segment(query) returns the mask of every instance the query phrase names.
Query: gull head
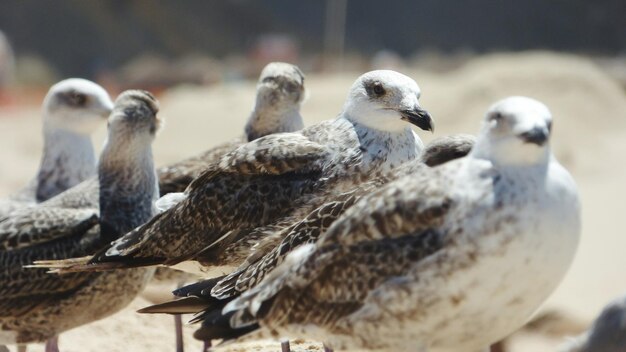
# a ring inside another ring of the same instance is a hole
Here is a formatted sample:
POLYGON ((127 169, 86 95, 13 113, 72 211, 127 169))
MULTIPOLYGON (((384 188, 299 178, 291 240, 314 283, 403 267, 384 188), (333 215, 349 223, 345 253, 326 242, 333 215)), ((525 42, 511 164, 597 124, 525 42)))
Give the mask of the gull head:
POLYGON ((265 67, 261 73, 257 86, 257 95, 254 109, 246 125, 245 130, 248 141, 273 133, 297 131, 305 127, 299 112, 301 104, 305 97, 304 82, 304 75, 297 66, 280 62, 272 62, 265 67))
POLYGON ((110 98, 108 93, 99 85, 88 80, 76 78, 71 78, 59 82, 52 86, 44 99, 43 107, 44 113, 44 128, 58 129, 65 130, 84 135, 90 135, 100 126, 104 123, 111 112, 113 108, 113 103, 110 98))
POLYGON ((397 132, 407 128, 407 121, 423 130, 434 131, 434 123, 428 112, 421 108, 419 101, 421 94, 420 88, 414 80, 400 73, 389 70, 379 70, 366 73, 359 77, 351 87, 347 100, 344 106, 344 116, 353 121, 371 128, 391 132, 397 132))
POLYGON ((127 139, 152 141, 160 127, 161 121, 157 116, 159 109, 159 104, 157 100, 151 93, 141 90, 127 90, 119 95, 115 102, 115 106, 108 120, 109 138, 114 137, 118 140, 121 138, 127 139))
POLYGON ((484 153, 489 154, 491 159, 510 164, 534 164, 546 159, 550 152, 549 143, 552 127, 552 117, 550 111, 543 103, 527 97, 513 96, 499 101, 492 105, 486 113, 483 128, 477 142, 477 153, 484 153))
POLYGON ((268 105, 279 108, 282 106, 288 107, 300 104, 303 100, 305 96, 304 83, 304 74, 297 66, 281 62, 272 62, 265 66, 261 73, 257 86, 257 105, 261 104, 268 105))

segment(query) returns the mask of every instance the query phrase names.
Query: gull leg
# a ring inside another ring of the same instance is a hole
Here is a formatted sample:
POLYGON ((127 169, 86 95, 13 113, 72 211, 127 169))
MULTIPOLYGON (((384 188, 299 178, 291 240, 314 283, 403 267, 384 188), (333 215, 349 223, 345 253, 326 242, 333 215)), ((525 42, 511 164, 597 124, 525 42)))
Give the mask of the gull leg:
POLYGON ((501 340, 490 346, 490 348, 487 348, 486 351, 489 352, 506 352, 506 347, 503 341, 501 340))
POLYGON ((202 352, 206 352, 210 351, 211 347, 212 347, 211 340, 205 340, 203 343, 203 347, 202 352))
MULTIPOLYGON (((184 344, 182 324, 182 315, 178 314, 174 315, 175 330, 175 334, 176 352, 184 352, 184 344)), ((184 284, 184 280, 177 283, 177 288, 181 288, 184 284)))
POLYGON ((45 352, 59 352, 58 343, 58 336, 56 336, 46 341, 45 348, 45 352))
POLYGON ((329 347, 325 344, 323 344, 324 352, 333 352, 333 349, 329 347))
POLYGON ((284 339, 286 340, 281 340, 281 352, 291 352, 290 349, 290 344, 288 339, 284 339))
POLYGON ((17 351, 20 352, 26 352, 27 350, 27 345, 25 344, 21 344, 17 345, 17 351))
POLYGON ((180 314, 176 314, 175 316, 174 314, 175 331, 176 345, 176 352, 184 352, 184 342, 183 338, 182 321, 182 317, 180 314))

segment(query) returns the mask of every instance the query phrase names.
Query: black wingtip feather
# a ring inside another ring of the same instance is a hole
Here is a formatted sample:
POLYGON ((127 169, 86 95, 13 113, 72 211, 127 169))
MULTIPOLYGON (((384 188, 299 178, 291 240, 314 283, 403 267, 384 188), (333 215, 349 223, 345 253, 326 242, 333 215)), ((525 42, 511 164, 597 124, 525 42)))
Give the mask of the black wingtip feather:
POLYGON ((222 276, 214 278, 208 279, 184 286, 173 291, 173 294, 178 297, 186 297, 191 296, 202 297, 209 298, 211 289, 221 281, 225 276, 222 276))
POLYGON ((241 328, 232 328, 230 324, 230 319, 233 314, 229 313, 225 315, 221 314, 221 309, 208 312, 204 317, 201 327, 193 333, 194 338, 205 341, 219 339, 226 340, 230 340, 238 338, 251 332, 259 329, 259 325, 255 324, 241 328))
POLYGON ((194 314, 211 306, 211 302, 207 302, 205 299, 197 297, 186 297, 180 299, 150 306, 143 308, 137 311, 138 313, 151 314, 161 313, 166 314, 194 314))

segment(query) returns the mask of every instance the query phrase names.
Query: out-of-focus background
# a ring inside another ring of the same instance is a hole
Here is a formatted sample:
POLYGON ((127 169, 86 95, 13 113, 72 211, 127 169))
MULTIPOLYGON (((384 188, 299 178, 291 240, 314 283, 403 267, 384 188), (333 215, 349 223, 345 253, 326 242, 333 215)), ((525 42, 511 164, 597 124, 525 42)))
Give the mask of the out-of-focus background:
MULTIPOLYGON (((608 301, 626 292, 626 236, 621 220, 626 191, 626 2, 619 0, 520 1, 352 0, 304 1, 278 0, 181 1, 171 0, 112 0, 96 2, 69 0, 46 2, 35 0, 7 0, 0 3, 0 197, 26 184, 37 169, 41 148, 40 103, 52 83, 68 77, 84 77, 101 83, 114 98, 124 88, 143 88, 158 93, 166 125, 155 143, 155 156, 159 165, 187 157, 240 134, 254 101, 256 79, 262 67, 270 61, 285 61, 299 65, 306 75, 308 98, 301 111, 308 125, 338 115, 351 82, 363 72, 377 68, 392 68, 413 77, 422 87, 422 105, 433 114, 437 128, 434 136, 419 132, 425 141, 448 133, 476 133, 485 110, 492 102, 509 95, 526 95, 544 101, 551 109, 555 119, 553 146, 558 159, 574 174, 583 200, 583 236, 575 262, 561 286, 540 311, 535 322, 505 341, 506 351, 553 351, 569 337, 580 333, 608 301)), ((64 351, 172 351, 173 328, 169 317, 137 315, 134 311, 148 303, 140 297, 128 309, 106 320, 62 334, 60 345, 64 351)), ((278 349, 277 343, 229 346, 236 351, 278 349)), ((294 350, 319 349, 321 345, 299 340, 294 350)), ((195 327, 186 327, 188 349, 201 348, 189 335, 195 327)), ((96 146, 103 144, 104 126, 94 138, 96 146)))

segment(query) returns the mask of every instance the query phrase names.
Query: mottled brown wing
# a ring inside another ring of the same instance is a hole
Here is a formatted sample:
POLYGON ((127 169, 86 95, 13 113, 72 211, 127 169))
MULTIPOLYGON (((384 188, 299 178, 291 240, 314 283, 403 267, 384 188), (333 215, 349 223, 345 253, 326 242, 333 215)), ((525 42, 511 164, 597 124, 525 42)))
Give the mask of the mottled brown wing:
POLYGON ((168 210, 154 217, 150 221, 127 234, 115 242, 107 253, 101 253, 92 260, 91 264, 116 262, 118 266, 126 267, 135 265, 160 264, 172 265, 191 258, 213 245, 231 231, 247 231, 270 224, 285 216, 285 212, 297 207, 303 195, 314 187, 317 175, 291 173, 282 175, 251 175, 219 172, 219 170, 210 169, 189 185, 186 192, 187 197, 168 210))
POLYGON ((242 138, 221 144, 211 149, 200 154, 172 164, 159 168, 157 172, 159 179, 159 185, 160 195, 162 196, 168 193, 177 192, 183 192, 191 182, 201 174, 210 164, 217 163, 225 155, 243 144, 243 139, 242 138))
POLYGON ((47 269, 35 268, 24 268, 37 260, 49 260, 83 256, 95 250, 98 246, 102 245, 99 240, 99 227, 95 226, 85 233, 76 234, 72 236, 67 236, 44 243, 7 251, 0 251, 0 300, 0 316, 18 316, 48 302, 67 296, 79 289, 99 274, 85 273, 77 273, 65 275, 49 274, 47 269))
POLYGON ((98 223, 98 211, 95 209, 75 209, 39 206, 17 211, 0 223, 0 250, 14 250, 43 243, 67 236, 71 236, 79 233, 83 233, 98 223))
POLYGON ((471 150, 475 143, 476 137, 465 134, 457 134, 437 138, 429 143, 422 152, 420 158, 422 162, 431 167, 440 165, 452 160, 466 156, 471 150))
POLYGON ((262 308, 260 318, 270 319, 274 322, 282 322, 300 324, 313 324, 330 327, 341 318, 350 314, 360 308, 369 293, 385 284, 389 280, 407 273, 414 264, 438 251, 442 246, 442 236, 435 231, 425 231, 420 233, 379 240, 361 242, 347 247, 342 247, 337 245, 324 248, 309 266, 306 272, 311 278, 308 285, 295 288, 290 286, 280 291, 272 302, 271 308, 262 308), (266 317, 263 312, 268 312, 266 317))
POLYGON ((311 212, 305 218, 282 230, 275 236, 282 239, 272 248, 268 250, 267 246, 257 249, 247 260, 248 266, 230 274, 213 288, 212 293, 216 298, 227 298, 237 295, 260 282, 270 271, 283 262, 286 256, 293 250, 302 244, 315 243, 319 237, 333 222, 359 199, 369 188, 364 186, 359 189, 336 196, 333 200, 322 205, 311 212), (263 249, 267 251, 264 253, 257 253, 263 249))
POLYGON ((443 221, 452 202, 447 193, 446 178, 439 169, 421 168, 420 172, 403 177, 386 185, 364 198, 352 207, 322 236, 318 245, 323 246, 327 243, 337 243, 347 246, 364 241, 382 240, 388 238, 398 237, 412 233, 419 233, 428 229, 437 228, 443 221))
MULTIPOLYGON (((265 280, 231 304, 234 308, 256 307, 251 310, 253 316, 262 305, 281 306, 281 298, 285 300, 284 314, 289 314, 293 307, 302 305, 299 296, 334 301, 359 301, 361 290, 376 285, 387 276, 391 275, 408 263, 418 261, 437 247, 440 239, 437 229, 441 224, 452 202, 446 193, 445 178, 434 169, 427 169, 418 174, 406 176, 383 187, 350 207, 321 237, 308 254, 297 253, 302 259, 296 259, 292 267, 280 266, 265 280), (371 270, 376 274, 369 273, 373 281, 366 287, 358 283, 369 277, 363 275, 371 270), (398 262, 398 266, 389 266, 391 272, 379 266, 387 261, 398 262)), ((260 312, 267 312, 266 306, 260 312)))
POLYGON ((282 174, 290 172, 309 172, 321 169, 328 157, 329 152, 326 147, 317 143, 298 133, 280 133, 266 136, 245 144, 223 157, 220 162, 220 168, 225 172, 232 172, 242 174, 282 174))

